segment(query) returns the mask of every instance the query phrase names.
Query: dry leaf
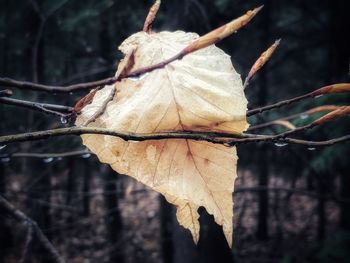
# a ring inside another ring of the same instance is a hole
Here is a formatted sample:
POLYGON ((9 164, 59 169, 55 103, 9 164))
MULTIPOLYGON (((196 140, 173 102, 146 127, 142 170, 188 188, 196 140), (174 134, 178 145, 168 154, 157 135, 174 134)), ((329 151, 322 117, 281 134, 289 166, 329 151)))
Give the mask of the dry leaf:
MULTIPOLYGON (((248 126, 246 119, 247 104, 240 75, 234 70, 229 55, 213 45, 188 55, 161 68, 135 78, 124 79, 116 83, 117 93, 112 101, 108 103, 105 112, 97 118, 95 122, 89 124, 90 127, 101 127, 123 132, 148 133, 166 131, 187 130, 204 131, 243 132, 248 126)), ((224 233, 230 247, 232 243, 233 213, 233 203, 232 196, 236 174, 236 149, 201 141, 178 139, 157 140, 140 142, 128 142, 116 137, 100 135, 82 135, 84 144, 97 155, 101 162, 110 164, 112 168, 120 173, 131 176, 165 196, 168 201, 177 206, 177 218, 180 224, 191 231, 194 241, 198 242, 199 236, 198 207, 203 206, 214 217, 216 222, 223 227, 224 233)), ((136 33, 124 41, 120 48, 125 55, 135 49, 133 70, 156 64, 174 56, 199 37, 197 34, 177 31, 148 34, 144 32, 136 33)), ((102 106, 113 86, 107 86, 97 92, 92 103, 85 106, 76 122, 78 126, 90 118, 102 106)))

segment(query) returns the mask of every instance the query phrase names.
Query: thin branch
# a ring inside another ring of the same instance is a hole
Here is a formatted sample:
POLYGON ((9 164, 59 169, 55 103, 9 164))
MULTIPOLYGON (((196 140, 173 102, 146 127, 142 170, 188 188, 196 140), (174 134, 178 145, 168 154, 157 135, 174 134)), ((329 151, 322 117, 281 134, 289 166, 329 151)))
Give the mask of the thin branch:
POLYGON ((79 156, 86 156, 91 153, 89 150, 85 149, 83 150, 79 150, 66 152, 60 153, 33 153, 27 152, 29 153, 24 152, 20 152, 11 154, 0 154, 0 158, 6 157, 15 158, 41 158, 39 159, 48 158, 61 158, 79 156))
POLYGON ((182 52, 184 54, 188 54, 216 43, 229 36, 233 33, 238 31, 239 29, 243 27, 252 20, 263 7, 263 5, 251 10, 247 11, 245 14, 220 27, 216 29, 197 39, 186 47, 182 52))
POLYGON ((0 195, 0 206, 4 208, 9 214, 17 220, 21 222, 27 222, 33 229, 33 231, 38 239, 42 245, 47 251, 51 256, 54 261, 55 262, 59 263, 63 263, 65 262, 56 249, 44 234, 41 230, 37 224, 37 223, 27 216, 21 211, 17 209, 10 203, 4 198, 0 195))
POLYGON ((27 253, 28 255, 29 246, 32 240, 33 234, 33 228, 32 224, 31 224, 26 221, 25 223, 27 227, 27 232, 25 242, 23 247, 22 254, 21 258, 19 262, 21 263, 25 263, 26 261, 27 253))
POLYGON ((42 112, 44 113, 62 117, 66 117, 72 113, 73 112, 73 108, 68 106, 57 105, 53 104, 49 104, 34 102, 21 100, 10 98, 0 97, 0 104, 4 104, 16 106, 25 108, 42 112))
POLYGON ((98 134, 118 137, 126 141, 142 141, 151 140, 174 139, 183 139, 200 140, 230 146, 243 143, 249 143, 264 142, 273 143, 277 141, 280 142, 284 142, 292 144, 299 144, 310 147, 331 145, 350 140, 350 135, 348 135, 338 138, 326 141, 318 141, 320 142, 302 140, 285 137, 289 134, 305 129, 305 127, 310 128, 312 125, 306 125, 295 130, 276 135, 267 135, 245 134, 228 133, 208 132, 192 132, 188 131, 176 132, 167 132, 147 134, 125 133, 102 128, 78 127, 62 128, 42 131, 26 133, 12 135, 0 136, 0 143, 1 145, 17 142, 41 140, 59 136, 72 135, 78 136, 84 134, 98 134))
POLYGON ((59 85, 66 85, 70 84, 75 81, 80 80, 87 77, 92 77, 90 76, 106 72, 111 70, 115 70, 117 68, 117 64, 112 64, 112 65, 95 68, 91 70, 82 72, 79 72, 71 76, 70 76, 59 83, 59 85))
POLYGON ((327 94, 338 93, 349 92, 350 90, 350 83, 338 83, 340 84, 335 84, 326 86, 306 94, 293 98, 286 100, 281 101, 273 104, 261 107, 254 109, 248 111, 247 114, 248 117, 253 115, 277 108, 293 103, 309 98, 321 96, 327 94))
POLYGON ((245 25, 261 10, 262 6, 251 10, 242 16, 220 27, 197 39, 191 43, 176 55, 162 62, 136 70, 126 75, 120 75, 92 82, 82 83, 66 86, 52 86, 33 83, 25 81, 19 81, 8 78, 0 78, 0 85, 5 86, 38 91, 43 91, 53 93, 63 93, 72 92, 100 87, 107 85, 111 85, 124 78, 135 77, 164 67, 173 61, 182 59, 185 56, 200 49, 204 48, 216 43, 232 34, 245 25))
MULTIPOLYGON (((79 127, 71 127, 67 128, 62 128, 42 131, 2 136, 0 138, 0 144, 6 144, 16 142, 31 141, 66 135, 74 135, 78 136, 84 134, 100 134, 113 136, 118 137, 124 140, 129 141, 161 140, 162 139, 185 139, 202 140, 206 140, 215 143, 224 143, 224 141, 214 138, 218 136, 214 133, 196 132, 165 132, 161 133, 147 134, 125 133, 103 128, 79 127)), ((239 134, 227 134, 227 136, 232 137, 236 136, 241 137, 239 134)))
POLYGON ((105 111, 107 107, 109 102, 113 100, 114 97, 116 92, 116 88, 114 84, 108 96, 102 104, 100 108, 95 112, 91 118, 87 119, 82 125, 82 126, 86 126, 92 122, 95 122, 98 117, 102 115, 105 111))
MULTIPOLYGON (((12 135, 7 135, 0 137, 0 144, 3 144, 17 142, 30 141, 65 135, 99 134, 115 136, 127 141, 131 140, 138 141, 168 139, 182 139, 203 140, 214 143, 223 144, 227 146, 235 145, 239 143, 258 142, 268 142, 285 141, 287 136, 300 132, 331 121, 337 118, 350 114, 350 106, 341 106, 335 110, 334 110, 309 124, 279 134, 273 135, 242 134, 236 133, 209 132, 187 131, 168 132, 150 133, 146 134, 126 133, 116 131, 103 128, 81 127, 74 127, 55 129, 50 130, 27 133, 12 135)), ((330 143, 340 142, 338 138, 330 143)), ((291 143, 297 143, 290 138, 289 138, 291 143)), ((303 142, 298 144, 307 144, 307 140, 303 142)), ((347 140, 346 136, 341 140, 347 140)))
POLYGON ((346 135, 344 136, 328 140, 320 141, 311 141, 298 139, 290 138, 284 138, 279 141, 292 144, 297 144, 305 146, 312 148, 315 147, 319 147, 330 146, 336 144, 345 142, 350 141, 350 135, 346 135))
POLYGON ((118 80, 113 77, 112 77, 101 80, 92 82, 90 82, 77 84, 73 85, 65 86, 54 86, 39 84, 34 83, 25 81, 19 81, 8 78, 0 78, 0 85, 3 86, 13 87, 16 88, 32 90, 37 91, 43 91, 51 93, 67 93, 75 91, 79 91, 89 89, 91 89, 99 86, 110 85, 116 82, 118 80))
MULTIPOLYGON (((106 109, 109 102, 113 100, 116 93, 116 85, 113 85, 113 86, 108 96, 102 104, 100 108, 94 113, 92 117, 85 121, 82 126, 86 126, 90 123, 96 121, 96 119, 104 113, 106 109)), ((134 61, 134 56, 135 50, 133 50, 127 54, 124 59, 120 62, 116 75, 117 79, 120 75, 124 75, 127 74, 129 70, 133 67, 135 60, 134 61)))
POLYGON ((306 111, 281 118, 271 121, 259 124, 254 125, 249 127, 248 131, 250 131, 267 127, 274 125, 281 125, 280 121, 287 121, 298 118, 306 118, 310 115, 321 112, 327 112, 336 110, 340 108, 342 106, 330 105, 322 105, 324 106, 320 106, 312 108, 306 111))

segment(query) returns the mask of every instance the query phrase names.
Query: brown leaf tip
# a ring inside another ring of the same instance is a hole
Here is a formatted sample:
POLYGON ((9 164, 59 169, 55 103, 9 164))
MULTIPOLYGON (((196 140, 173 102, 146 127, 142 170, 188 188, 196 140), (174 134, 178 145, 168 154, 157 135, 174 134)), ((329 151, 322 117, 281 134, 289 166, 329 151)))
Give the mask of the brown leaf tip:
POLYGON ((150 9, 144 24, 143 31, 149 33, 151 29, 152 24, 160 7, 161 3, 161 0, 156 0, 155 2, 150 9))
POLYGON ((313 122, 313 124, 318 125, 323 124, 330 121, 343 116, 350 114, 350 106, 340 106, 338 109, 334 110, 329 113, 325 115, 313 122))

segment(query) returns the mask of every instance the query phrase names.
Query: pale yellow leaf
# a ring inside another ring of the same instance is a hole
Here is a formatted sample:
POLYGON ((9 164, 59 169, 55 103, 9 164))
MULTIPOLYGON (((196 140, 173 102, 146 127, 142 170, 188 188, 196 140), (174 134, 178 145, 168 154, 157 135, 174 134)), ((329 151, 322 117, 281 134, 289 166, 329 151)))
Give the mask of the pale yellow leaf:
MULTIPOLYGON (((103 127, 122 132, 147 133, 166 131, 187 130, 204 131, 243 132, 248 126, 246 119, 247 104, 240 75, 234 70, 229 56, 213 45, 190 54, 161 68, 145 74, 138 78, 124 79, 116 83, 117 92, 113 101, 109 102, 105 112, 94 122, 89 124, 90 127, 103 127)), ((155 140, 140 142, 128 142, 116 137, 100 135, 82 135, 84 144, 97 155, 101 162, 110 164, 112 168, 120 173, 129 175, 164 195, 169 202, 177 206, 177 218, 180 224, 191 231, 194 241, 198 242, 199 236, 198 207, 203 206, 214 217, 216 222, 222 226, 229 245, 232 243, 233 211, 232 195, 236 173, 237 156, 236 149, 201 141, 179 139, 155 140)), ((159 63, 175 55, 199 37, 195 34, 177 31, 148 34, 144 32, 136 33, 124 41, 120 47, 123 53, 127 54, 134 50, 134 70, 159 63)), ((84 107, 76 122, 78 126, 88 120, 101 107, 113 87, 107 86, 97 92, 91 104, 84 107)))

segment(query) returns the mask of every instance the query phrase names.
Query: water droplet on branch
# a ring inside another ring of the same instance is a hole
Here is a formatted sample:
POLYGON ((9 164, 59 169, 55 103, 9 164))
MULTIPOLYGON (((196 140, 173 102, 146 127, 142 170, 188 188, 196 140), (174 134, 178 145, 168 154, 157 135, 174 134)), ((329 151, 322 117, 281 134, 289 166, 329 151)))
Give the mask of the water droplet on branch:
POLYGON ((50 157, 43 159, 44 164, 45 163, 49 163, 53 161, 55 159, 53 157, 50 157))
POLYGON ((306 149, 310 150, 308 151, 313 151, 317 149, 314 147, 310 147, 306 149))
POLYGON ((299 117, 302 119, 307 119, 309 116, 310 115, 304 114, 303 114, 299 117))
POLYGON ((86 159, 90 157, 92 155, 90 153, 86 153, 80 156, 85 159, 86 159))
POLYGON ((68 121, 67 118, 62 116, 60 120, 62 124, 67 124, 68 121))
POLYGON ((283 147, 288 145, 288 143, 282 142, 277 142, 276 141, 275 146, 279 147, 283 147))

